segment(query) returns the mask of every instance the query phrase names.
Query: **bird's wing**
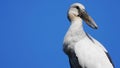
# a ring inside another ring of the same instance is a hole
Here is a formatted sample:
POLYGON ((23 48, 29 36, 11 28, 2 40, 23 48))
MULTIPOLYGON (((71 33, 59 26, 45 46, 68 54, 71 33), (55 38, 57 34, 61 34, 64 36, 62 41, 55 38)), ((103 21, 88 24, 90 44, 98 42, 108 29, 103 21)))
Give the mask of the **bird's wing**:
POLYGON ((109 60, 113 66, 115 68, 114 63, 113 63, 111 58, 108 52, 105 52, 109 60))
POLYGON ((96 66, 104 68, 105 67, 107 67, 112 68, 111 64, 112 64, 111 60, 109 56, 108 57, 108 53, 107 50, 103 47, 105 46, 101 46, 103 45, 101 44, 96 40, 89 36, 89 37, 90 38, 86 37, 82 39, 78 42, 76 43, 74 48, 76 56, 78 59, 79 65, 81 65, 83 67, 96 68, 96 66), (100 66, 96 64, 101 64, 99 65, 105 64, 102 66, 100 66), (111 63, 109 63, 110 61, 111 63))
POLYGON ((114 65, 110 56, 108 52, 104 46, 99 42, 92 37, 88 35, 86 36, 88 36, 93 40, 96 45, 97 45, 102 49, 103 49, 110 62, 111 62, 113 66, 114 68, 114 65))
POLYGON ((92 42, 100 47, 100 49, 102 49, 106 52, 108 52, 104 46, 99 42, 92 37, 86 33, 87 36, 92 42))

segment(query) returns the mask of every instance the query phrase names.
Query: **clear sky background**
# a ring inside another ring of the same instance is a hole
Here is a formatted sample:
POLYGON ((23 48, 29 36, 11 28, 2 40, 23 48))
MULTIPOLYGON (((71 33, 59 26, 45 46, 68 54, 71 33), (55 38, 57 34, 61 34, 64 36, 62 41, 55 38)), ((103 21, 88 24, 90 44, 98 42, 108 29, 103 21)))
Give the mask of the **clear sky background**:
POLYGON ((0 0, 0 68, 69 68, 69 64, 67 56, 63 53, 62 49, 63 39, 66 32, 70 25, 70 24, 67 18, 67 11, 72 3, 79 2, 85 5, 87 11, 93 18, 96 22, 98 24, 99 28, 98 30, 94 30, 89 27, 85 24, 84 25, 85 27, 85 31, 101 42, 107 49, 116 67, 116 68, 120 68, 120 0, 0 0))

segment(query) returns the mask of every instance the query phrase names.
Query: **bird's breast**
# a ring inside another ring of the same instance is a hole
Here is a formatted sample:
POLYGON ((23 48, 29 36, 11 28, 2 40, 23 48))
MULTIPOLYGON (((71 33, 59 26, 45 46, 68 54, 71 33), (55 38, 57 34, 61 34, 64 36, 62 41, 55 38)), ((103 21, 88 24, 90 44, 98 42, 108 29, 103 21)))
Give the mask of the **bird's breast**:
POLYGON ((74 51, 74 47, 76 43, 85 37, 85 35, 84 31, 81 31, 75 28, 70 28, 66 34, 64 38, 64 40, 63 49, 65 53, 69 53, 70 51, 74 51))

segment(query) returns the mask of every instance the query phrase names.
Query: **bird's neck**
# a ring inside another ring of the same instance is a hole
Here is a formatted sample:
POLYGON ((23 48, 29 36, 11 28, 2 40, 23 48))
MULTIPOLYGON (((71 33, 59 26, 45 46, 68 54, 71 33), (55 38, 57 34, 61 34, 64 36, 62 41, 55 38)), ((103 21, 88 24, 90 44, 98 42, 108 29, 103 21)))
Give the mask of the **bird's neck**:
POLYGON ((86 37, 86 35, 83 29, 82 22, 82 20, 73 20, 75 21, 71 21, 71 25, 65 37, 64 38, 64 50, 67 54, 68 51, 66 51, 67 49, 66 48, 70 49, 68 48, 74 48, 75 43, 79 41, 85 37, 86 37))
POLYGON ((78 20, 75 20, 71 22, 71 26, 70 26, 69 30, 71 37, 76 37, 80 39, 85 37, 86 34, 85 33, 83 28, 82 21, 81 19, 76 19, 78 20))
POLYGON ((71 25, 64 39, 64 43, 70 45, 72 45, 80 40, 85 37, 86 37, 86 35, 83 29, 82 22, 82 20, 75 20, 71 22, 71 25))

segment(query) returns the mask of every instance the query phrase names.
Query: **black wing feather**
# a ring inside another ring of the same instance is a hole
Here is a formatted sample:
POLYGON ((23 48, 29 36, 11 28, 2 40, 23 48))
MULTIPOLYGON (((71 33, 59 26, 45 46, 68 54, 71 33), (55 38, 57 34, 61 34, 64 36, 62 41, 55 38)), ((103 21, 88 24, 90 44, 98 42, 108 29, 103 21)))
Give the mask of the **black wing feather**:
POLYGON ((107 53, 109 52, 105 52, 109 60, 113 66, 115 68, 115 67, 109 54, 107 53))
POLYGON ((74 52, 70 57, 69 55, 69 60, 71 68, 84 68, 79 64, 77 56, 76 56, 74 52))

